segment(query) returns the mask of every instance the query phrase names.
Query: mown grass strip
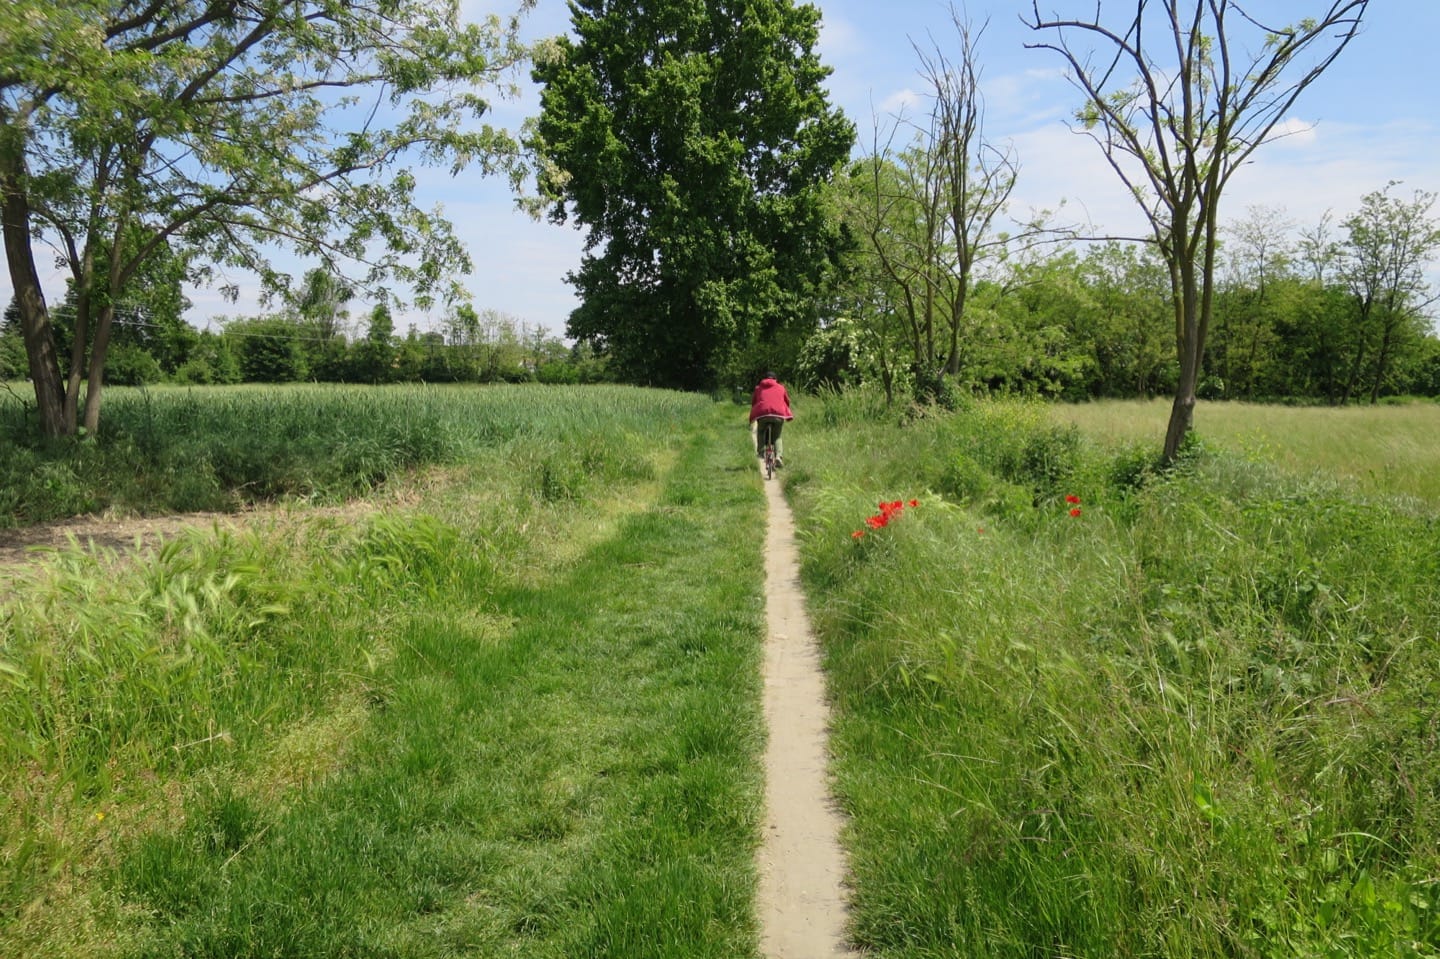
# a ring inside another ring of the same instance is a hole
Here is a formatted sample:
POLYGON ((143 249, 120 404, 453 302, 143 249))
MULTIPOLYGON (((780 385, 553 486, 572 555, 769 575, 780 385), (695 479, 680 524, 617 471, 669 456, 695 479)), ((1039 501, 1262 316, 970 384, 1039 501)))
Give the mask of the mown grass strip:
POLYGON ((743 442, 709 427, 697 433, 652 499, 634 502, 611 534, 549 580, 464 577, 417 598, 389 640, 394 653, 368 721, 339 772, 284 804, 265 805, 239 787, 218 788, 194 804, 182 829, 159 831, 132 845, 115 873, 129 905, 148 914, 139 956, 485 956, 735 957, 753 954, 753 858, 761 791, 758 662, 761 623, 759 549, 763 509, 743 442))

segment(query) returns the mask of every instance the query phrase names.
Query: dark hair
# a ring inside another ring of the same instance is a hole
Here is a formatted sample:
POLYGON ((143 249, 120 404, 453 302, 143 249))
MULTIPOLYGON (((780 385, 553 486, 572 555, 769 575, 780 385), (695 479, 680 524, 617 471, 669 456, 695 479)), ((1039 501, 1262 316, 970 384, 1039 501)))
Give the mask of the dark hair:
POLYGON ((768 371, 763 374, 762 379, 778 379, 776 375, 773 371, 768 371))

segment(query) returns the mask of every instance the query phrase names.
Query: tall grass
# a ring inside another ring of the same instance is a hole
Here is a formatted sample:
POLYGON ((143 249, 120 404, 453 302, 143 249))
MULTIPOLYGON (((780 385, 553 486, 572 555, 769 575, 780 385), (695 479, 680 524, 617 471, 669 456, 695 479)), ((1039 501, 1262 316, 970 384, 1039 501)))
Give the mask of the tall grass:
MULTIPOLYGON (((287 499, 333 502, 365 493, 394 478, 427 466, 452 464, 477 450, 525 444, 537 469, 558 441, 595 439, 616 428, 628 433, 669 430, 705 402, 697 397, 612 387, 466 386, 367 387, 314 385, 135 389, 108 390, 101 433, 91 440, 43 443, 38 438, 29 409, 17 403, 0 405, 0 525, 19 525, 101 511, 140 513, 233 509, 256 503, 287 499)), ((557 495, 567 495, 573 477, 555 477, 557 495)))
POLYGON ((713 427, 734 414, 701 398, 645 390, 555 391, 484 391, 487 407, 457 390, 448 421, 467 443, 449 474, 388 513, 290 514, 241 532, 195 531, 135 560, 69 550, 11 581, 13 598, 0 602, 0 795, 0 956, 447 956, 451 955, 744 956, 755 951, 750 899, 759 802, 757 678, 760 575, 754 531, 763 509, 739 425, 726 438, 713 427))
POLYGON ((1145 450, 1099 445, 1038 407, 998 403, 899 423, 854 418, 860 402, 842 398, 796 453, 789 488, 808 532, 803 564, 838 706, 835 747, 855 873, 857 939, 877 956, 1332 956, 1433 955, 1440 951, 1440 762, 1433 699, 1440 686, 1440 526, 1428 513, 1204 445, 1175 472, 1159 472, 1145 450), (852 537, 877 500, 917 497, 921 503, 882 529, 852 537))

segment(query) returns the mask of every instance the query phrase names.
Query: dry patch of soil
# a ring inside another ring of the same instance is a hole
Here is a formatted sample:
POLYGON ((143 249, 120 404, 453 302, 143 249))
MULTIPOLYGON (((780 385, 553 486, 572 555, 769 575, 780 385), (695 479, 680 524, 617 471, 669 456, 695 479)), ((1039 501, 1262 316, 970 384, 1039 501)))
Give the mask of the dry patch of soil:
POLYGON ((126 518, 83 517, 0 531, 0 567, 24 566, 39 562, 50 552, 70 548, 72 544, 97 551, 110 551, 120 555, 127 555, 150 548, 188 529, 209 529, 217 524, 235 528, 247 521, 247 514, 194 513, 156 517, 126 518))

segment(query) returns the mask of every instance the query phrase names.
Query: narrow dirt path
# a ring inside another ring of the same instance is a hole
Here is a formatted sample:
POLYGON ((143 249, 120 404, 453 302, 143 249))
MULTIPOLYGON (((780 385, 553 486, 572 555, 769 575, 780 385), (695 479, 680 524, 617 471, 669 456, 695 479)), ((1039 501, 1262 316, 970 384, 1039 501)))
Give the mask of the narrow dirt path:
POLYGON ((765 716, 769 734, 766 762, 766 828, 759 856, 761 944, 766 959, 829 959, 856 955, 846 944, 845 862, 838 839, 843 819, 830 797, 828 787, 828 709, 818 651, 798 584, 798 559, 793 518, 778 479, 765 483, 768 503, 766 554, 767 635, 765 663, 765 716))

